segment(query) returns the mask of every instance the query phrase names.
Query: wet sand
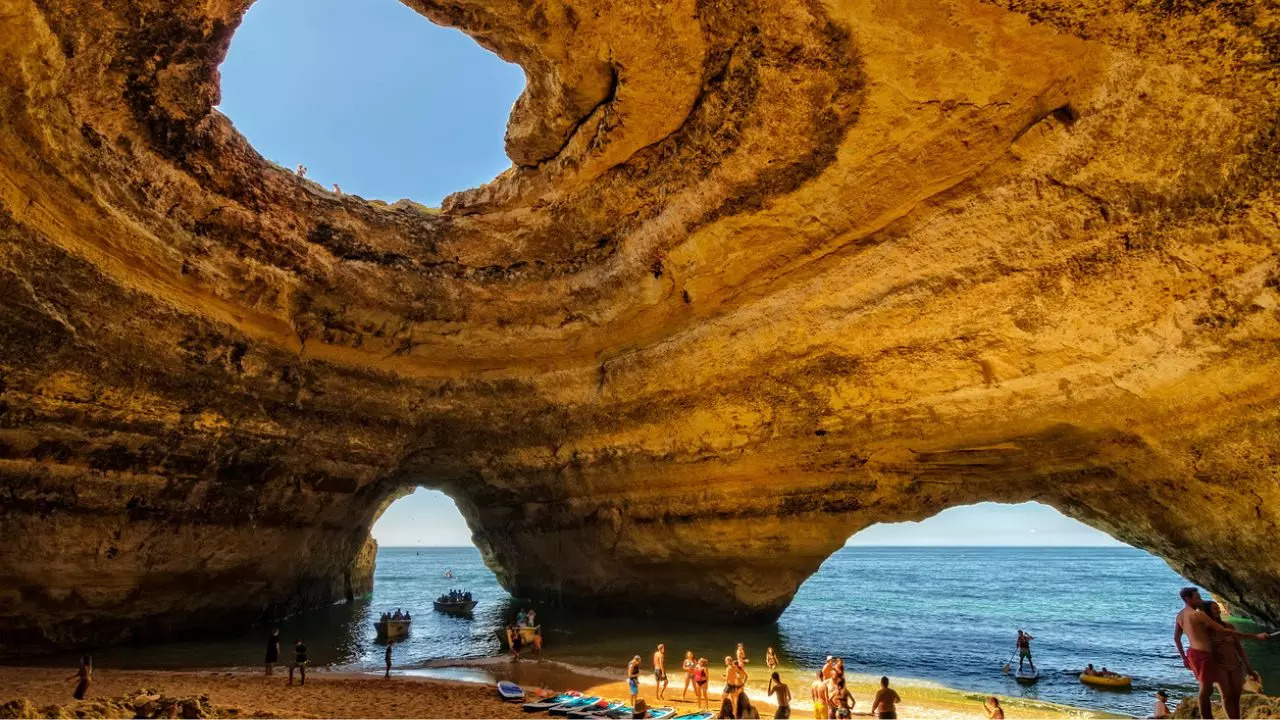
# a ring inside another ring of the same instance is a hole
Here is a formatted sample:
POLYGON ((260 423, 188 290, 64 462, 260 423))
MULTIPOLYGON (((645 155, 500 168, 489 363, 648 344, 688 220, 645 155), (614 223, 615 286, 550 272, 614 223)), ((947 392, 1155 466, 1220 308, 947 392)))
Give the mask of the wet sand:
MULTIPOLYGON (((518 705, 499 701, 491 686, 422 675, 460 670, 444 667, 394 672, 390 681, 378 675, 311 670, 306 686, 286 686, 287 672, 270 677, 251 669, 183 671, 153 671, 96 669, 88 697, 132 696, 140 688, 152 689, 171 696, 207 695, 218 708, 235 708, 239 716, 390 718, 529 718, 518 705)), ((577 672, 554 663, 485 662, 473 665, 477 677, 495 677, 515 680, 527 689, 539 686, 554 690, 575 689, 625 701, 629 691, 620 671, 616 681, 577 672)), ((981 695, 942 688, 894 683, 904 702, 899 705, 900 717, 939 720, 985 719, 981 695)), ((73 703, 71 669, 0 667, 0 703, 21 697, 38 706, 73 703)), ((1107 715, 1054 705, 1001 698, 1008 717, 1062 718, 1067 717, 1103 717, 1107 715)), ((682 713, 696 711, 691 690, 684 702, 679 700, 684 678, 679 672, 672 675, 666 701, 656 701, 652 674, 642 678, 640 695, 653 707, 670 705, 682 713)), ((856 700, 855 715, 868 713, 877 684, 852 677, 848 686, 856 700)), ((793 679, 792 717, 812 718, 808 687, 793 679)), ((763 717, 771 717, 776 707, 766 700, 764 687, 753 675, 747 693, 763 717)), ((711 710, 719 709, 720 689, 713 677, 710 687, 711 710)))

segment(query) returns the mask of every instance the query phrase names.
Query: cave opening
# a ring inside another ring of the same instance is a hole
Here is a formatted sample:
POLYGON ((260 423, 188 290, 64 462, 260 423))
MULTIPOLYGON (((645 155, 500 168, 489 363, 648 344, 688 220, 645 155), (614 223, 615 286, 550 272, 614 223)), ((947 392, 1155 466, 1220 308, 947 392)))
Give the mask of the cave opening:
POLYGON ((408 198, 436 206, 449 193, 484 184, 511 165, 502 145, 507 118, 525 83, 523 70, 486 50, 462 32, 434 24, 397 0, 257 0, 247 11, 221 67, 221 110, 263 156, 292 171, 303 165, 317 189, 389 201, 408 198))

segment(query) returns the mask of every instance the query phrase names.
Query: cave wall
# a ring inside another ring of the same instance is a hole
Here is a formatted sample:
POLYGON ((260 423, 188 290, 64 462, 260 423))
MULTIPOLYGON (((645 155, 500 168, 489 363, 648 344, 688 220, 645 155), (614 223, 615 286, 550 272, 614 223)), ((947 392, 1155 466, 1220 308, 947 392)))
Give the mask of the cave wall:
POLYGON ((369 584, 368 527, 391 499, 419 484, 454 496, 498 578, 517 595, 620 612, 654 612, 693 598, 714 617, 753 622, 775 618, 808 575, 854 531, 979 500, 1042 501, 1153 553, 1248 613, 1280 622, 1280 562, 1272 551, 1280 488, 1277 364, 1280 347, 1278 5, 1236 2, 676 0, 657 3, 409 1, 426 19, 457 27, 527 71, 529 87, 513 109, 506 142, 514 166, 486 186, 453 194, 439 210, 335 195, 262 159, 216 110, 219 64, 248 0, 70 2, 66 0, 0 0, 0 440, 0 632, 11 651, 199 633, 339 600, 369 584))

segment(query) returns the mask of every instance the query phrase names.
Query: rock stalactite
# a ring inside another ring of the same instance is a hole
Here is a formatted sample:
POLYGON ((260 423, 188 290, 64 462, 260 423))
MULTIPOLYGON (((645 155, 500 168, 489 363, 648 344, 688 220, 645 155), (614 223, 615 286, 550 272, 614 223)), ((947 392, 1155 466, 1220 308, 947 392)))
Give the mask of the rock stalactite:
POLYGON ((1266 2, 674 0, 408 0, 428 20, 457 27, 527 71, 529 87, 512 112, 506 144, 514 166, 486 186, 453 194, 439 211, 332 194, 262 159, 217 111, 218 65, 250 0, 71 2, 67 0, 0 0, 0 486, 0 634, 10 651, 186 634, 340 600, 369 583, 368 528, 390 500, 417 485, 441 488, 457 500, 487 561, 508 589, 526 598, 649 613, 689 599, 719 619, 773 619, 825 557, 859 529, 981 500, 1044 502, 1160 556, 1240 609, 1280 622, 1280 557, 1273 552, 1280 499, 1280 8, 1266 2))

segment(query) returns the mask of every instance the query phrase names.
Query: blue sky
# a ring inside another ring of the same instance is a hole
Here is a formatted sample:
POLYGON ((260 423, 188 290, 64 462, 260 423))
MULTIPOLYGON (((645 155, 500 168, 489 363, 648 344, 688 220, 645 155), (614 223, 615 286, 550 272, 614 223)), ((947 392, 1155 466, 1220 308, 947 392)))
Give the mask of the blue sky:
MULTIPOLYGON (((914 545, 921 546, 954 545, 1038 546, 1121 546, 1119 542, 1099 531, 1063 515, 1051 507, 1036 503, 1013 505, 982 503, 948 509, 922 522, 883 524, 870 527, 850 538, 848 545, 914 545)), ((383 546, 470 546, 470 532, 452 500, 439 491, 420 489, 415 493, 396 502, 386 511, 373 528, 374 538, 383 546)))
POLYGON ((512 105, 524 87, 524 71, 485 50, 461 32, 436 26, 396 0, 259 0, 251 6, 222 67, 222 111, 265 157, 290 169, 301 163, 308 167, 308 176, 328 187, 336 181, 344 192, 390 201, 406 197, 435 207, 446 194, 486 183, 511 164, 502 147, 505 127, 512 105))
MULTIPOLYGON (((405 197, 434 206, 451 192, 484 184, 511 164, 503 151, 503 134, 511 106, 525 85, 523 72, 486 51, 458 31, 435 26, 396 0, 259 0, 252 5, 222 67, 222 110, 265 157, 291 169, 300 162, 309 168, 308 176, 326 185, 337 182, 345 192, 391 201, 405 197)), ((1041 505, 1002 506, 988 503, 951 509, 923 522, 873 526, 850 539, 852 545, 1082 545, 1117 544, 1111 538, 1041 505)), ((439 492, 421 490, 391 506, 374 527, 374 535, 382 545, 470 545, 470 533, 452 501, 439 492)))

